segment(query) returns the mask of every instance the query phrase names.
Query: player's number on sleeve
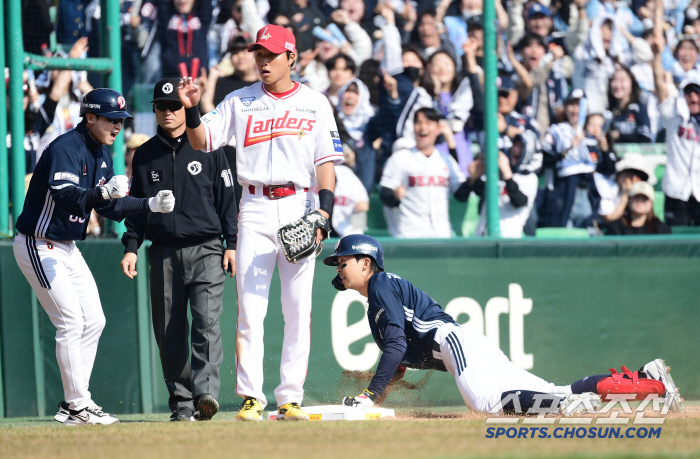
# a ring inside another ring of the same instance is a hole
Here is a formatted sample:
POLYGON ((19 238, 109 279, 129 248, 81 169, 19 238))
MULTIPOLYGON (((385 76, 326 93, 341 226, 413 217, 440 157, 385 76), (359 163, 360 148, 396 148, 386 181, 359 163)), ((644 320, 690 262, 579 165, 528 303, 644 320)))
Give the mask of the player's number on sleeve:
POLYGON ((232 173, 230 169, 226 169, 221 172, 221 176, 224 181, 225 185, 225 187, 230 187, 234 184, 233 183, 232 173))

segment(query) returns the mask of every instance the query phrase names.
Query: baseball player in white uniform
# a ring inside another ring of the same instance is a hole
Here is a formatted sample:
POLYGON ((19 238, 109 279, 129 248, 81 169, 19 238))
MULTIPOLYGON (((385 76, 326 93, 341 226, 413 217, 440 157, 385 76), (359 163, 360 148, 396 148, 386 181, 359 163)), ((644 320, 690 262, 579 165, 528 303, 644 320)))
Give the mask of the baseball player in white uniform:
MULTIPOLYGON (((318 188, 319 212, 328 219, 332 213, 335 183, 334 165, 343 163, 343 151, 329 102, 323 95, 291 80, 290 71, 296 58, 295 37, 287 29, 270 24, 258 32, 256 42, 247 49, 253 53, 262 81, 229 94, 216 108, 200 119, 198 114, 199 88, 189 79, 180 84, 178 92, 186 113, 187 134, 193 147, 208 152, 227 144, 237 148, 237 176, 243 190, 240 207, 236 263, 239 268, 237 277, 238 311, 236 346, 237 374, 237 394, 244 397, 243 406, 235 419, 258 421, 267 402, 263 389, 263 321, 266 315, 270 282, 276 263, 281 277, 282 307, 285 325, 280 374, 281 382, 274 392, 279 408, 277 420, 308 420, 308 416, 300 407, 310 348, 310 320, 313 278, 315 262, 307 257, 296 264, 288 262, 281 248, 278 229, 315 209, 314 187, 318 188)), ((325 238, 323 231, 317 230, 317 240, 325 238)))
POLYGON ((350 234, 362 234, 364 230, 353 225, 352 216, 357 213, 366 212, 369 208, 369 198, 366 189, 360 180, 350 168, 344 165, 335 166, 336 182, 334 205, 334 211, 332 217, 332 223, 333 229, 340 238, 350 234))
POLYGON ((85 239, 90 216, 93 209, 105 217, 120 221, 126 216, 150 212, 168 213, 174 209, 175 198, 170 190, 160 190, 154 198, 139 199, 128 196, 128 178, 114 175, 112 157, 108 149, 122 129, 125 118, 130 117, 124 97, 118 92, 107 88, 98 88, 86 94, 81 101, 80 114, 83 118, 76 128, 57 137, 45 150, 36 166, 27 193, 23 209, 17 220, 17 233, 13 246, 16 261, 56 329, 56 354, 65 397, 54 419, 69 426, 102 424, 107 425, 119 422, 115 416, 105 412, 93 400, 88 387, 100 336, 106 324, 95 280, 74 241, 85 239))
POLYGON ((460 191, 465 188, 465 177, 460 170, 456 161, 450 156, 439 152, 434 146, 440 131, 439 122, 440 116, 433 108, 421 108, 415 113, 414 126, 416 147, 395 151, 386 163, 380 183, 382 203, 390 207, 398 207, 395 237, 402 238, 448 238, 452 236, 452 230, 449 219, 449 195, 453 193, 458 200, 466 201, 468 194, 464 195, 460 191))

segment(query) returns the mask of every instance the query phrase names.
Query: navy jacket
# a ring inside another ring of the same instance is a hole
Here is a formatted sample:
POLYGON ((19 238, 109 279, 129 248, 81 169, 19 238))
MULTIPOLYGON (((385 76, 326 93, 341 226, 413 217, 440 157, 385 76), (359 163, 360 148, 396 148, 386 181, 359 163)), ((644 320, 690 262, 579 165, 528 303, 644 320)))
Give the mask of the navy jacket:
POLYGON ((99 186, 110 180, 114 175, 112 157, 107 147, 95 141, 89 134, 84 124, 79 124, 77 128, 59 136, 45 150, 35 168, 26 196, 23 210, 18 219, 16 227, 23 234, 59 241, 85 240, 89 218, 93 208, 102 215, 108 218, 119 221, 131 214, 148 212, 148 199, 138 199, 127 196, 120 199, 104 200, 99 186))

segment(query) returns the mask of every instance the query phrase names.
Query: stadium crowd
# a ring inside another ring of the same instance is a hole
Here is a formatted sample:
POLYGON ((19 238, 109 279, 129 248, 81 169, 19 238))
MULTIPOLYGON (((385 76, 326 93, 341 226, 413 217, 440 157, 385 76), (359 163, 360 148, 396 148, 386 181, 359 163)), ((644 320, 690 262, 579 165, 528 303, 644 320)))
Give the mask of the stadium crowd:
MULTIPOLYGON (((392 237, 448 237, 452 234, 447 208, 451 193, 458 201, 479 200, 480 218, 474 234, 486 235, 484 200, 484 87, 484 24, 481 0, 121 0, 123 93, 129 97, 136 85, 153 84, 161 78, 195 72, 202 90, 201 113, 212 111, 230 92, 259 80, 253 57, 246 49, 259 29, 273 23, 290 29, 298 39, 294 78, 325 94, 334 110, 347 163, 337 167, 337 187, 333 226, 340 236, 363 231, 354 214, 368 211, 371 194, 377 196, 392 237)), ((668 234, 672 226, 700 225, 700 52, 699 0, 500 0, 496 2, 497 51, 499 203, 502 235, 509 237, 533 236, 540 227, 586 227, 590 234, 668 234), (666 144, 666 155, 620 154, 620 144, 666 144), (665 165, 662 193, 654 190, 658 164, 665 165), (654 214, 654 201, 664 199, 663 215, 654 214)), ((36 54, 99 57, 100 0, 23 0, 24 50, 36 54), (48 8, 58 3, 53 23, 48 8), (52 33, 58 46, 50 46, 52 33)), ((77 124, 81 95, 100 85, 99 75, 82 72, 27 72, 25 99, 27 174, 47 144, 77 124)), ((148 137, 131 129, 126 140, 127 174, 131 155, 148 137)), ((235 152, 230 147, 226 154, 235 169, 235 152)), ((92 236, 101 233, 98 222, 91 226, 92 236)))

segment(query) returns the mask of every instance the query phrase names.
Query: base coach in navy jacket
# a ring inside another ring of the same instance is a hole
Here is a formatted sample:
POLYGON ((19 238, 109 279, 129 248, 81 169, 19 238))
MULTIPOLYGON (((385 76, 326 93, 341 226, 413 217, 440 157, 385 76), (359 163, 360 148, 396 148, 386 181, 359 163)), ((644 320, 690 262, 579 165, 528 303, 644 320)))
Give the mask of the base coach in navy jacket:
POLYGON ((149 251, 151 301, 154 332, 159 349, 164 376, 170 396, 171 421, 209 420, 217 412, 220 383, 219 368, 223 358, 219 320, 227 269, 232 278, 235 272, 235 251, 237 232, 237 216, 232 175, 222 148, 206 154, 192 148, 185 133, 185 112, 177 94, 178 78, 168 78, 155 84, 153 105, 158 125, 157 134, 135 151, 133 159, 133 174, 130 195, 134 197, 146 196, 163 189, 172 189, 176 199, 175 211, 165 217, 160 214, 137 215, 126 219, 127 232, 122 239, 126 249, 121 264, 124 274, 131 278, 135 277, 136 252, 145 237, 153 241, 149 251), (188 344, 190 333, 187 315, 188 299, 192 316, 191 353, 188 344), (224 251, 222 235, 227 244, 224 251))

